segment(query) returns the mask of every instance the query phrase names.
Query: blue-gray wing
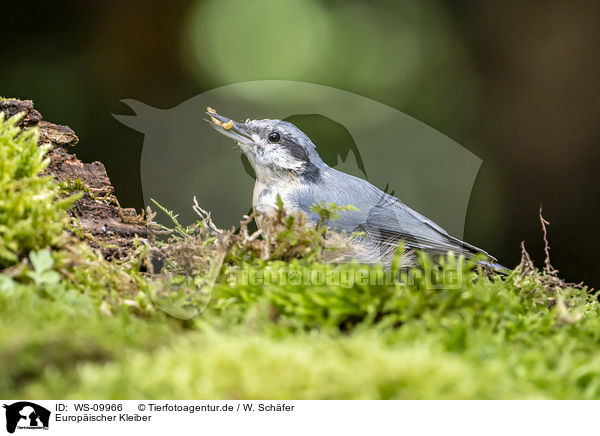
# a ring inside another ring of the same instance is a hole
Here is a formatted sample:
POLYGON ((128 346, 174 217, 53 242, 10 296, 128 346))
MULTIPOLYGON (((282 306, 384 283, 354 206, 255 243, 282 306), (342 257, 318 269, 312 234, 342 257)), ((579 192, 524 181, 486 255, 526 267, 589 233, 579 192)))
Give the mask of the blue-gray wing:
POLYGON ((444 255, 451 251, 457 254, 461 254, 468 258, 478 253, 484 254, 490 260, 496 260, 483 250, 462 241, 450 235, 446 231, 429 219, 413 210, 394 197, 381 192, 379 201, 370 207, 363 228, 371 238, 383 245, 388 245, 396 246, 402 242, 409 248, 422 250, 433 255, 444 255))
POLYGON ((332 227, 349 232, 361 231, 366 233, 370 242, 379 245, 382 249, 395 247, 403 242, 408 249, 418 249, 434 255, 445 255, 450 251, 470 257, 477 253, 482 253, 491 260, 496 260, 483 250, 462 241, 450 235, 443 229, 432 221, 408 207, 397 198, 387 194, 364 180, 333 170, 324 175, 322 182, 300 196, 301 210, 308 210, 310 204, 317 202, 332 202, 338 205, 352 204, 360 210, 344 212, 338 220, 327 224, 332 227))

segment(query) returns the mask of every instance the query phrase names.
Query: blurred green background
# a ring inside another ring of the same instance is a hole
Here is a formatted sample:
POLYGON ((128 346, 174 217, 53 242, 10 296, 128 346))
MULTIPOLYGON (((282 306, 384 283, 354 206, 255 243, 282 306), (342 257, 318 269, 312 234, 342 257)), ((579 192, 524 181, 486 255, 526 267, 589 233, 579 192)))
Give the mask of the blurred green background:
POLYGON ((374 99, 409 114, 444 133, 484 160, 471 197, 464 238, 496 255, 506 266, 514 266, 519 260, 519 245, 522 240, 538 263, 544 258, 538 210, 541 203, 549 221, 553 263, 566 279, 598 286, 600 279, 600 255, 591 249, 598 244, 596 227, 600 213, 597 166, 600 161, 600 87, 598 79, 600 75, 600 3, 596 1, 569 2, 471 1, 401 1, 249 0, 93 1, 34 4, 13 1, 2 6, 0 96, 32 99, 47 120, 71 126, 81 138, 75 151, 83 161, 103 161, 123 206, 143 207, 139 169, 143 137, 115 120, 110 113, 129 113, 118 100, 129 97, 160 108, 170 108, 201 92, 229 83, 262 79, 300 80, 336 87, 374 99))

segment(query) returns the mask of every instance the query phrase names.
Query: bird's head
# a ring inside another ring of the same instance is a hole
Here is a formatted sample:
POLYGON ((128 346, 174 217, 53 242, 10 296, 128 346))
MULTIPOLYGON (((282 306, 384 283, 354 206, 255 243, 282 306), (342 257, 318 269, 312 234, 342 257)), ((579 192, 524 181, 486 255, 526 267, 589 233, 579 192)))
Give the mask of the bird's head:
POLYGON ((318 180, 320 172, 325 165, 319 156, 312 141, 299 129, 291 123, 285 121, 268 119, 256 120, 247 120, 243 122, 237 122, 218 114, 213 109, 208 108, 206 114, 210 117, 209 122, 219 132, 235 140, 252 165, 256 173, 258 180, 267 182, 281 178, 299 177, 311 182, 318 180))

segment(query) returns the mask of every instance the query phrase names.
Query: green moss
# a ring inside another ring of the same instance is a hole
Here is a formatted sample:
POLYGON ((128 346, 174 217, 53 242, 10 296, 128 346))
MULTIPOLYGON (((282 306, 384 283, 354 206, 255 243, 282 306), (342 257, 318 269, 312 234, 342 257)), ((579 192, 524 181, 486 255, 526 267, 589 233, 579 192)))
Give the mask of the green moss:
MULTIPOLYGON (((9 395, 36 398, 380 398, 600 398, 600 316, 598 304, 584 289, 568 288, 552 298, 532 280, 525 280, 516 274, 504 280, 484 278, 469 272, 469 279, 456 289, 427 290, 422 286, 385 285, 378 289, 361 285, 312 287, 267 285, 240 285, 233 287, 224 282, 216 286, 210 306, 196 319, 183 323, 158 314, 141 318, 126 310, 105 316, 92 299, 62 281, 56 285, 66 288, 51 298, 30 286, 19 285, 7 294, 6 280, 2 293, 2 381, 9 395)), ((336 270, 332 266, 313 265, 308 268, 336 270)))
POLYGON ((125 313, 115 316, 103 316, 95 302, 63 279, 56 281, 52 278, 41 281, 39 285, 33 284, 25 285, 17 283, 4 275, 0 275, 0 384, 0 393, 4 396, 13 394, 50 371, 61 371, 64 379, 81 361, 103 362, 113 359, 122 354, 129 345, 139 349, 150 349, 165 341, 167 334, 175 332, 169 322, 161 323, 144 322, 138 318, 129 316, 125 313))
MULTIPOLYGON (((244 224, 236 235, 212 229, 204 211, 198 224, 187 229, 178 225, 159 246, 169 256, 164 270, 172 274, 202 274, 220 252, 226 259, 206 309, 197 317, 186 321, 170 317, 153 304, 154 291, 161 278, 143 271, 152 250, 142 240, 128 258, 109 262, 76 233, 77 223, 68 221, 65 211, 73 199, 61 199, 61 194, 86 190, 79 181, 59 186, 39 175, 47 166, 34 129, 20 133, 13 120, 0 120, 0 249, 0 396, 16 398, 548 398, 600 398, 600 311, 597 299, 584 288, 568 287, 550 271, 537 271, 530 264, 506 277, 487 277, 471 264, 447 256, 438 266, 423 257, 421 267, 398 277, 387 277, 381 268, 356 265, 326 265, 319 262, 323 249, 323 229, 306 229, 302 220, 282 216, 260 237, 249 234, 244 224), (225 255, 214 246, 216 242, 229 249, 225 255)), ((178 297, 189 303, 189 294, 183 292, 178 297)), ((320 206, 324 219, 334 218, 320 206)))
MULTIPOLYGON (((209 308, 170 343, 151 353, 135 346, 108 362, 83 361, 74 373, 53 369, 19 392, 28 397, 111 398, 248 398, 252 399, 283 398, 593 398, 600 398, 600 352, 596 345, 600 337, 598 305, 580 290, 570 289, 573 306, 566 311, 582 315, 567 322, 555 307, 537 306, 536 298, 510 278, 507 282, 482 279, 457 291, 424 295, 415 288, 398 292, 388 300, 403 308, 412 308, 400 323, 365 320, 349 331, 321 327, 311 318, 308 324, 302 323, 302 313, 313 311, 318 304, 301 290, 288 288, 303 295, 285 317, 274 317, 272 307, 281 304, 279 296, 267 290, 262 301, 239 303, 248 306, 242 317, 229 302, 228 310, 209 308)), ((214 299, 214 307, 223 304, 223 295, 214 299)), ((332 302, 323 301, 322 310, 329 308, 332 302)))
POLYGON ((4 120, 4 114, 0 112, 0 268, 12 265, 29 252, 43 247, 60 245, 66 216, 64 211, 73 203, 74 197, 60 198, 58 186, 52 182, 50 177, 43 177, 39 175, 48 165, 48 160, 44 158, 47 147, 38 146, 38 129, 29 129, 23 132, 16 124, 23 114, 4 120))
POLYGON ((49 395, 43 389, 52 382, 55 395, 76 398, 159 398, 304 399, 475 398, 543 397, 544 393, 529 386, 517 385, 511 377, 493 364, 476 364, 444 351, 431 342, 401 346, 388 346, 380 335, 363 333, 349 336, 331 337, 321 334, 300 334, 278 338, 241 330, 235 334, 204 333, 191 335, 154 354, 134 352, 121 362, 102 365, 85 364, 78 369, 78 385, 74 390, 61 380, 56 373, 49 375, 38 384, 30 386, 29 395, 49 395), (493 380, 482 384, 480 379, 493 380))

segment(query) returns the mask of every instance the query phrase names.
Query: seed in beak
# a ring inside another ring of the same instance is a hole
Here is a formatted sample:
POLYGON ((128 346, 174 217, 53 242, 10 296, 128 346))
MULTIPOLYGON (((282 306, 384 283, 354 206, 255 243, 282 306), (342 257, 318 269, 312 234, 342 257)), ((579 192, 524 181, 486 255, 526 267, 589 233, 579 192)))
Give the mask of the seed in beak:
MULTIPOLYGON (((233 126, 233 120, 230 120, 226 123, 224 123, 211 116, 211 121, 227 130, 230 130, 233 126)), ((207 107, 207 112, 216 114, 216 110, 210 107, 207 107)))

